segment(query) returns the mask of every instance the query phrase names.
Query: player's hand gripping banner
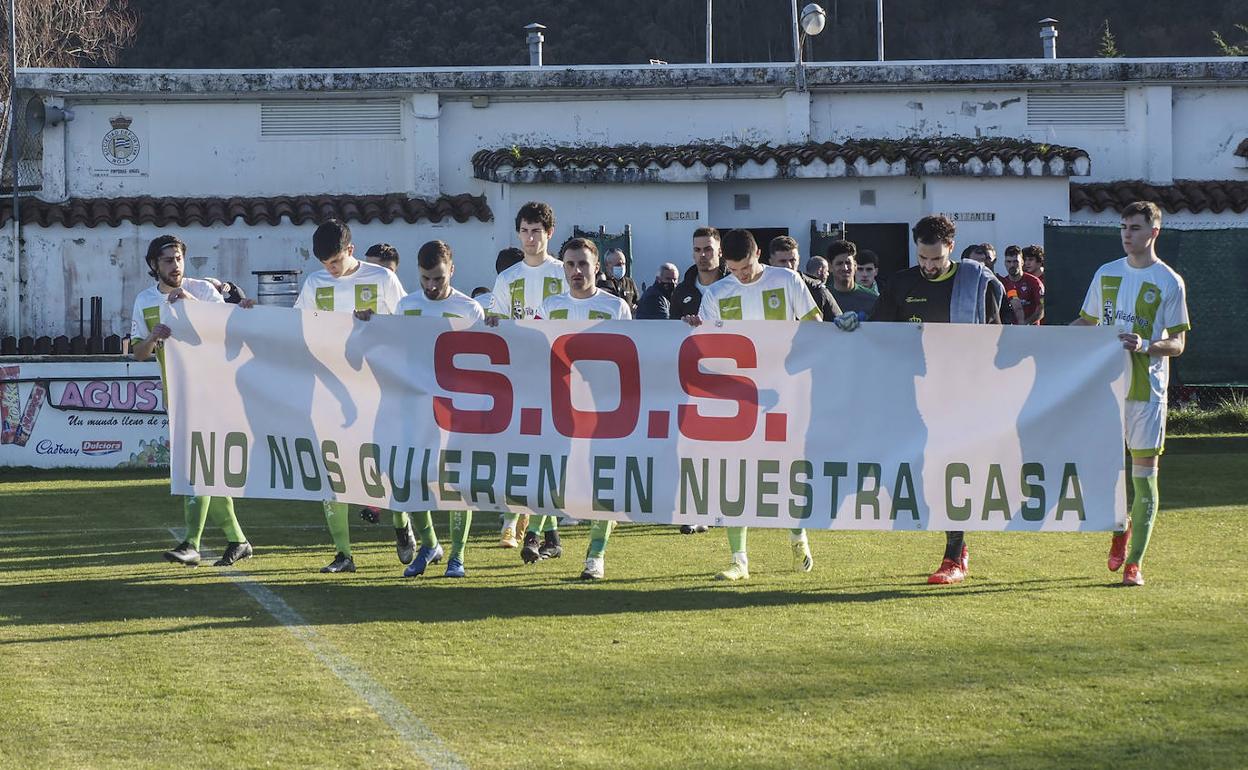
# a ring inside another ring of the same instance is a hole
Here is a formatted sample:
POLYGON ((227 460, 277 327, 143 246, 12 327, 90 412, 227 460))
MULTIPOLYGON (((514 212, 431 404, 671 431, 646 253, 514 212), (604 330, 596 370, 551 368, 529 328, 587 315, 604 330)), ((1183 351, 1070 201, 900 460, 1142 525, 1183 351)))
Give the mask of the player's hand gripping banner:
POLYGON ((462 509, 550 513, 638 522, 831 529, 1108 530, 1125 523, 1123 412, 1127 359, 1112 329, 866 324, 852 334, 815 322, 731 322, 694 328, 662 321, 503 322, 495 329, 451 319, 377 316, 366 322, 341 314, 179 302, 165 313, 174 335, 167 345, 172 485, 174 493, 353 502, 397 510, 462 509))

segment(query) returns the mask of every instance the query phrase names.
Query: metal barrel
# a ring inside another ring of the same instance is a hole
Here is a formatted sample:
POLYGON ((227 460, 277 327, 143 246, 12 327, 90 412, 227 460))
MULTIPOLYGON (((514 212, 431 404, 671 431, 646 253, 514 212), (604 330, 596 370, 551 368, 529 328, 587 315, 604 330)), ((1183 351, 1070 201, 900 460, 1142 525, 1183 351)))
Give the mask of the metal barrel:
POLYGON ((301 270, 277 270, 273 271, 252 271, 257 278, 258 289, 256 296, 257 304, 287 307, 293 307, 298 295, 300 286, 299 278, 301 274, 301 270))

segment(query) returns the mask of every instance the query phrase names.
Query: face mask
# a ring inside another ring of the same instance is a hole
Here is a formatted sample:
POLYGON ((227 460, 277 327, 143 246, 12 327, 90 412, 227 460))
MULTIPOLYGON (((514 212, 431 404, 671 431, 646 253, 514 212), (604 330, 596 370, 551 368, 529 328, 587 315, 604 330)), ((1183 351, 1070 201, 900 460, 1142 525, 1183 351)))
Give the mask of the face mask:
POLYGON ((622 279, 625 274, 625 270, 624 266, 620 265, 610 267, 610 275, 615 279, 622 279))

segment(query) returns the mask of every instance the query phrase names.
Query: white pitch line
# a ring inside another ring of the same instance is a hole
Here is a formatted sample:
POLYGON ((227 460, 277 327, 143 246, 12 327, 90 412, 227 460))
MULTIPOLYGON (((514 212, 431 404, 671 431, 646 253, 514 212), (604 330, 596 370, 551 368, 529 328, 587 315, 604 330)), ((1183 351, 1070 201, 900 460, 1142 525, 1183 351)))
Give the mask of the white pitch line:
MULTIPOLYGON (((251 597, 266 611, 280 623, 344 683, 367 703, 415 752, 421 759, 433 768, 467 769, 466 763, 408 708, 388 692, 384 687, 337 650, 327 641, 293 608, 274 592, 250 575, 234 568, 219 570, 251 597)), ((181 541, 180 531, 170 528, 168 532, 181 541)))

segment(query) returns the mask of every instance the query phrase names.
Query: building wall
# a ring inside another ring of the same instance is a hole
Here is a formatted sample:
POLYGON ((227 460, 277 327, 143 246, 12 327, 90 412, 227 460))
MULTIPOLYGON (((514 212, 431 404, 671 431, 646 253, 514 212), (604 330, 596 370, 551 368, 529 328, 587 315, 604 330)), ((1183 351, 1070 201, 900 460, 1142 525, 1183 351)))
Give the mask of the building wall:
MULTIPOLYGON (((165 232, 174 232, 188 244, 187 274, 192 277, 211 276, 238 283, 250 297, 258 293, 254 270, 301 270, 304 276, 321 268, 311 252, 312 225, 250 226, 241 223, 229 226, 157 228, 146 224, 91 228, 31 227, 24 231, 23 272, 25 278, 22 333, 33 336, 77 335, 79 317, 78 300, 83 297, 88 314, 90 296, 103 297, 104 334, 128 335, 134 296, 152 283, 143 260, 149 240, 165 232)), ((415 254, 422 243, 435 238, 451 241, 460 263, 454 283, 465 292, 493 275, 493 236, 490 223, 420 224, 352 224, 358 257, 373 243, 387 242, 397 247, 401 255, 399 277, 408 290, 420 290, 415 254), (489 253, 489 267, 485 269, 472 257, 489 253)), ((9 239, 0 239, 0 260, 11 250, 9 239)))
MULTIPOLYGON (((122 78, 140 95, 69 89, 48 99, 75 110, 74 121, 45 131, 43 199, 57 201, 70 197, 173 196, 208 197, 400 193, 429 198, 443 194, 484 193, 496 219, 491 223, 352 224, 360 250, 377 241, 393 242, 405 257, 400 273, 406 285, 416 288, 415 251, 428 238, 444 238, 457 253, 457 286, 491 285, 496 250, 515 243, 513 213, 525 200, 545 199, 557 209, 556 246, 573 228, 634 229, 635 278, 648 282, 663 261, 689 264, 689 236, 697 225, 783 227, 805 244, 811 220, 909 223, 930 212, 993 214, 991 221, 972 219, 959 224, 959 242, 1041 242, 1045 218, 1116 222, 1117 213, 1069 212, 1067 178, 893 177, 707 182, 637 185, 505 185, 474 179, 470 160, 476 151, 517 145, 750 144, 922 136, 1015 137, 1084 148, 1091 155, 1091 175, 1074 181, 1205 179, 1248 179, 1248 167, 1231 152, 1248 134, 1248 88, 1239 80, 1137 78, 1125 85, 1111 78, 1093 82, 1039 81, 1024 68, 985 85, 920 83, 922 72, 847 87, 844 80, 813 81, 810 94, 786 88, 772 71, 713 73, 717 81, 697 89, 639 86, 648 73, 564 72, 457 73, 426 86, 400 85, 407 74, 354 73, 360 85, 319 93, 307 84, 334 78, 303 75, 270 91, 244 83, 229 92, 226 73, 200 83, 193 74, 122 78), (391 138, 261 138, 261 104, 289 99, 400 99, 401 135, 391 138), (1126 127, 1027 126, 1027 90, 1058 91, 1068 87, 1126 90, 1126 127), (108 173, 101 146, 119 113, 131 119, 144 154, 132 173, 108 173), (554 88, 525 85, 529 76, 565 78, 554 88), (737 194, 750 195, 750 209, 736 208, 737 194), (692 219, 667 219, 668 212, 697 212, 692 219), (875 205, 864 205, 862 192, 875 192, 875 205)), ((125 333, 130 300, 149 280, 140 259, 147 241, 162 230, 130 224, 119 228, 25 228, 24 275, 23 334, 76 332, 78 296, 105 296, 106 331, 125 333)), ((312 226, 234 226, 172 228, 192 245, 192 274, 214 273, 238 278, 253 292, 252 269, 316 268, 308 249, 312 226)), ((13 281, 11 239, 0 237, 0 311, 6 310, 13 281)), ((1176 226, 1211 221, 1243 227, 1242 215, 1179 215, 1167 219, 1176 226)), ((281 81, 284 73, 255 73, 255 83, 281 81)), ((997 65, 957 65, 974 74, 997 65)), ((658 73, 678 84, 682 70, 658 73)), ((66 78, 106 77, 75 72, 66 78)))
POLYGON ((1216 87, 1175 87, 1173 101, 1173 138, 1175 178, 1197 180, 1209 179, 1232 180, 1248 180, 1248 160, 1233 154, 1238 144, 1248 138, 1248 88, 1216 87))
POLYGON ((67 126, 65 145, 67 192, 70 197, 118 197, 135 195, 240 197, 315 194, 414 192, 421 186, 423 194, 437 195, 437 122, 416 119, 410 99, 403 102, 403 135, 398 138, 267 139, 260 136, 261 100, 231 101, 120 101, 109 103, 70 103, 76 119, 67 126), (133 121, 129 129, 141 139, 140 159, 125 170, 143 172, 118 176, 101 176, 98 170, 109 165, 102 151, 102 140, 113 128, 109 120, 121 114, 133 121), (417 185, 418 160, 424 160, 423 184, 417 185))

